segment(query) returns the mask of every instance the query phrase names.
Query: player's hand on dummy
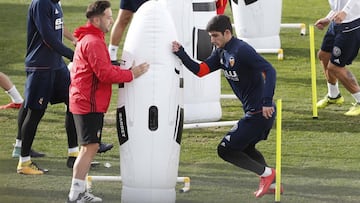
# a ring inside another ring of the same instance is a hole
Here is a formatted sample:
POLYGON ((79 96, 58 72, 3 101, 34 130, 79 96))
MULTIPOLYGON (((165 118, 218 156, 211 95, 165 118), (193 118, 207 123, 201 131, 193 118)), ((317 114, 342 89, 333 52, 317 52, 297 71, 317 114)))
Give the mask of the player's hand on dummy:
POLYGON ((134 77, 134 79, 137 78, 146 72, 147 72, 147 71, 149 68, 149 64, 145 62, 145 63, 140 64, 136 66, 135 67, 135 62, 133 62, 133 64, 131 68, 130 69, 134 77))
POLYGON ((180 50, 181 44, 179 42, 175 41, 173 41, 172 44, 172 52, 176 53, 177 52, 180 50))
POLYGON ((275 112, 275 110, 273 106, 269 107, 263 106, 262 111, 263 116, 267 119, 271 118, 272 117, 274 112, 275 112))

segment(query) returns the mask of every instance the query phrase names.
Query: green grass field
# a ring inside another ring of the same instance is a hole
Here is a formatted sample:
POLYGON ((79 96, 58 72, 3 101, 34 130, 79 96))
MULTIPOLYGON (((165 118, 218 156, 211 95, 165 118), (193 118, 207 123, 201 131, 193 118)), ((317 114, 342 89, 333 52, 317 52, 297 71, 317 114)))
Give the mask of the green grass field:
MULTIPOLYGON (((263 54, 277 69, 277 86, 275 98, 283 100, 282 141, 282 182, 286 191, 281 197, 281 202, 294 203, 329 203, 360 202, 360 150, 359 117, 347 117, 342 114, 350 107, 353 100, 350 94, 341 86, 342 93, 345 98, 345 104, 340 107, 336 106, 323 110, 319 110, 319 117, 316 121, 312 117, 311 82, 309 48, 309 36, 300 36, 300 30, 296 29, 282 28, 280 34, 282 46, 284 50, 284 60, 278 61, 276 54, 263 54)), ((46 158, 34 159, 40 166, 51 170, 48 174, 40 176, 24 176, 16 173, 17 159, 10 158, 17 131, 17 110, 0 110, 0 202, 5 203, 29 202, 34 203, 65 202, 70 186, 72 171, 66 167, 67 145, 64 123, 64 105, 55 105, 49 107, 39 126, 33 148, 46 153, 46 158)), ((257 203, 274 202, 274 196, 269 195, 257 200, 253 194, 258 185, 258 178, 253 174, 224 162, 217 155, 216 150, 217 144, 230 127, 184 130, 183 135, 179 171, 179 176, 187 176, 191 178, 191 191, 187 193, 177 193, 177 203, 257 203)), ((1 0, 0 5, 0 12, 3 16, 0 20, 0 70, 8 75, 22 93, 25 79, 24 60, 26 45, 26 14, 30 0, 1 0)), ((317 0, 305 0, 301 1, 283 0, 282 23, 299 23, 312 24, 319 18, 327 14, 329 7, 327 1, 317 0)), ((117 95, 116 86, 114 86, 114 94, 104 128, 103 141, 116 144, 112 150, 102 155, 97 155, 96 160, 103 164, 108 161, 113 167, 107 168, 101 165, 90 170, 90 175, 119 175, 119 150, 114 121, 117 95)), ((85 23, 84 12, 89 1, 77 0, 68 1, 64 0, 62 4, 65 15, 65 24, 71 30, 85 23)), ((107 202, 121 202, 121 182, 94 182, 93 191, 107 202)), ((233 100, 222 100, 223 120, 238 120, 242 115, 240 102, 233 100)), ((264 154, 270 165, 275 166, 275 128, 271 133, 268 141, 259 143, 258 147, 264 154)), ((327 89, 318 60, 317 62, 317 85, 318 99, 322 98, 327 89)), ((359 59, 356 59, 350 69, 356 75, 360 76, 359 59)), ((315 30, 316 50, 320 45, 323 32, 315 30)), ((7 104, 10 100, 5 93, 1 93, 0 104, 7 104)), ((114 17, 116 17, 119 0, 112 0, 114 17)), ((232 93, 227 85, 223 81, 222 93, 232 93)), ((176 189, 180 189, 184 185, 179 183, 176 189)), ((229 8, 226 13, 231 14, 229 8)))

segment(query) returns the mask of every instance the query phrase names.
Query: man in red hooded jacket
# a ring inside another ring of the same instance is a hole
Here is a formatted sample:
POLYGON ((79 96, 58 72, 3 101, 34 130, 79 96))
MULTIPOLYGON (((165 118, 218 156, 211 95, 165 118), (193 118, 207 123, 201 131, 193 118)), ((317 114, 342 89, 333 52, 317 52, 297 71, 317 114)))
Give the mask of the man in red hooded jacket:
POLYGON ((79 28, 75 31, 74 35, 78 40, 74 55, 73 65, 71 71, 70 100, 70 110, 73 114, 79 142, 81 146, 80 152, 75 162, 73 169, 73 175, 71 187, 68 197, 68 202, 81 202, 85 200, 89 202, 101 202, 102 199, 91 194, 86 191, 85 182, 86 175, 88 172, 92 161, 98 150, 103 124, 103 117, 109 106, 112 90, 112 84, 119 83, 129 82, 143 74, 149 69, 149 64, 145 63, 133 67, 129 70, 120 69, 119 66, 112 65, 110 59, 104 38, 104 33, 108 32, 113 22, 112 13, 109 1, 97 1, 89 5, 86 14, 88 21, 86 25, 79 28))

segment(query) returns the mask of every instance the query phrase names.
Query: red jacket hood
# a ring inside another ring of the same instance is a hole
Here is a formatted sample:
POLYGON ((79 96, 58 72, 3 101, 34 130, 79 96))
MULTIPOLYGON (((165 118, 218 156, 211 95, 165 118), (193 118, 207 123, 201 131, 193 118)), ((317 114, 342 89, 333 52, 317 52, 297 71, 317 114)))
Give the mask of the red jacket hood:
POLYGON ((103 32, 98 28, 93 25, 89 22, 84 26, 82 26, 78 28, 74 31, 74 37, 75 37, 80 41, 85 35, 90 34, 98 35, 100 38, 104 40, 104 32, 103 32))

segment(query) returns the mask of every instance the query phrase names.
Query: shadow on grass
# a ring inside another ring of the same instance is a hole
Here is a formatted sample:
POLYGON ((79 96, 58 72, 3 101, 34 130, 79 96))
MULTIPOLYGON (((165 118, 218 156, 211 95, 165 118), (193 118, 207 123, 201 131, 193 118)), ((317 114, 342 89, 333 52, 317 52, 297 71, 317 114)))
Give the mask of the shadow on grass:
POLYGON ((319 110, 318 119, 312 119, 312 109, 305 110, 299 109, 288 109, 286 108, 282 111, 285 111, 299 116, 297 120, 294 116, 290 119, 286 119, 286 115, 284 116, 283 123, 284 129, 292 131, 301 131, 324 132, 337 132, 341 133, 348 132, 354 133, 359 132, 360 128, 358 126, 358 117, 354 117, 344 116, 343 113, 348 110, 341 109, 339 110, 334 109, 332 110, 319 110))
MULTIPOLYGON (((220 202, 234 203, 237 202, 268 202, 273 199, 273 195, 268 195, 260 199, 255 199, 252 193, 256 190, 258 183, 258 178, 252 173, 235 167, 226 163, 180 163, 179 176, 189 176, 191 179, 191 189, 189 193, 181 193, 177 192, 177 202, 187 203, 220 202)), ((282 183, 285 188, 285 192, 282 196, 282 202, 360 202, 358 180, 359 176, 357 171, 345 171, 327 168, 313 167, 307 168, 282 167, 282 183)), ((26 199, 29 202, 64 202, 70 186, 71 178, 71 170, 65 167, 63 160, 45 159, 39 159, 38 163, 44 166, 51 166, 50 173, 40 176, 28 176, 16 174, 15 169, 17 160, 11 160, 1 159, 1 178, 0 195, 3 197, 2 202, 20 202, 26 199)), ((93 184, 93 193, 103 197, 105 202, 119 202, 121 198, 121 183, 117 182, 97 182, 93 184)), ((112 174, 101 167, 91 171, 91 175, 106 174, 112 174)), ((177 190, 183 186, 179 182, 176 187, 177 190)))
MULTIPOLYGON (((357 171, 346 171, 327 168, 317 168, 315 167, 306 168, 282 167, 282 183, 286 191, 282 196, 282 202, 356 202, 360 201, 358 179, 360 176, 357 171)), ((214 164, 204 163, 198 163, 194 164, 188 163, 181 163, 182 169, 181 174, 189 175, 191 179, 192 188, 191 192, 196 192, 200 198, 202 195, 208 195, 208 197, 202 197, 207 202, 215 202, 221 199, 216 194, 224 198, 224 202, 232 202, 234 197, 249 200, 244 202, 268 202, 268 195, 263 199, 253 199, 252 191, 257 188, 258 178, 250 172, 237 168, 225 163, 214 164), (221 194, 226 194, 227 199, 221 194), (196 171, 202 171, 201 175, 196 171), (211 191, 216 192, 210 195, 211 191)))
POLYGON ((283 182, 286 187, 286 193, 283 197, 300 198, 312 200, 308 202, 356 202, 360 201, 359 189, 360 189, 358 180, 359 176, 358 171, 348 171, 326 168, 320 168, 315 167, 305 168, 291 168, 283 167, 283 182))

